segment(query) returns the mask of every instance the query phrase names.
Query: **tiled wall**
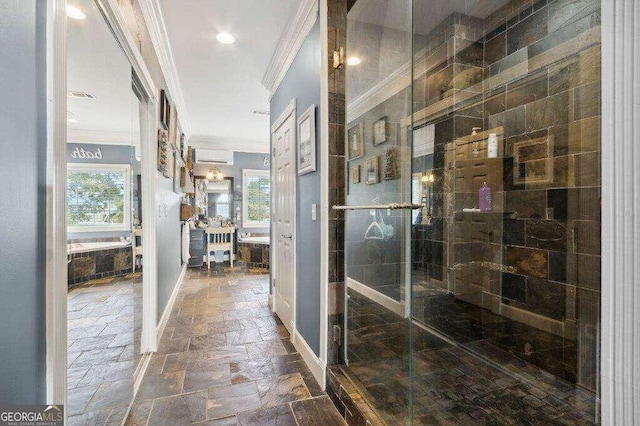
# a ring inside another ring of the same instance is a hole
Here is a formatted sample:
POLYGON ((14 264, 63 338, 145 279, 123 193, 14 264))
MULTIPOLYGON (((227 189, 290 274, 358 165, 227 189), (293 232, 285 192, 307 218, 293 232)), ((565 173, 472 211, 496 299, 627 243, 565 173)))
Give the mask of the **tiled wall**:
POLYGON ((269 269, 269 257, 270 245, 268 244, 238 242, 237 244, 238 262, 243 265, 253 268, 262 268, 269 269))
MULTIPOLYGON (((345 205, 345 73, 344 68, 334 69, 332 65, 334 50, 346 45, 346 30, 347 0, 327 0, 328 50, 328 69, 324 70, 328 75, 328 94, 329 104, 328 109, 329 135, 328 139, 329 147, 329 168, 327 172, 329 177, 329 187, 328 206, 345 205)), ((329 330, 334 325, 342 326, 344 311, 344 216, 342 212, 329 209, 329 242, 328 265, 329 281, 328 297, 329 301, 328 324, 329 330)), ((333 342, 332 333, 328 333, 327 352, 327 365, 333 365, 339 361, 341 354, 339 342, 333 342)))
POLYGON ((124 247, 112 249, 92 251, 70 254, 69 257, 70 261, 68 265, 68 282, 69 286, 75 285, 95 279, 110 277, 126 274, 132 272, 132 251, 131 247, 124 247))
POLYGON ((414 228, 414 236, 426 251, 435 251, 417 266, 429 271, 432 282, 452 292, 461 299, 574 342, 574 350, 565 351, 560 362, 577 364, 577 383, 595 390, 599 325, 600 277, 600 1, 591 0, 515 1, 504 6, 484 21, 453 14, 428 46, 423 47, 427 57, 441 45, 466 46, 445 58, 445 62, 427 72, 415 86, 416 124, 435 124, 434 183, 434 222, 430 228, 414 228), (492 189, 494 213, 463 213, 464 209, 478 207, 477 191, 485 180, 492 189), (487 133, 497 133, 500 148, 498 158, 487 158, 487 133), (479 137, 471 137, 472 126, 481 128, 479 137))

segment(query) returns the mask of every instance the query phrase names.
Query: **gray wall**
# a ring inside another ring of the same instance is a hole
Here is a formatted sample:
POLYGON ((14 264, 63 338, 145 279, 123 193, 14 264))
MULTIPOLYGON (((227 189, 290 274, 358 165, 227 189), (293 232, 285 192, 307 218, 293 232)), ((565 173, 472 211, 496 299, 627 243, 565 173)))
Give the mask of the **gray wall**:
MULTIPOLYGON (((140 168, 140 162, 135 160, 134 146, 122 145, 88 144, 77 143, 67 143, 67 163, 90 164, 130 164, 132 167, 132 191, 136 190, 137 180, 135 176, 141 173, 140 168), (83 149, 86 151, 96 152, 100 148, 102 155, 102 159, 91 159, 73 158, 73 152, 77 149, 83 149)), ((122 232, 122 231, 106 231, 101 232, 80 232, 67 234, 67 239, 96 238, 126 236, 131 235, 131 231, 122 232)), ((132 206, 136 211, 138 206, 132 206)))
POLYGON ((316 144, 317 172, 297 177, 297 245, 296 249, 297 285, 297 328, 314 352, 319 356, 320 332, 320 239, 321 234, 320 223, 320 188, 321 184, 320 179, 320 97, 321 93, 320 82, 321 67, 320 48, 320 34, 319 23, 316 22, 283 81, 272 98, 270 108, 272 125, 294 97, 297 99, 297 117, 301 114, 313 103, 316 107, 316 144), (314 203, 318 205, 317 221, 311 221, 311 207, 314 203))
MULTIPOLYGON (((158 288, 157 315, 158 321, 161 317, 176 283, 181 271, 180 253, 181 249, 181 232, 179 216, 181 197, 173 192, 172 180, 164 177, 158 172, 156 191, 156 209, 154 213, 157 219, 157 280, 158 288)), ((127 22, 132 33, 138 35, 141 54, 158 89, 164 89, 171 97, 148 32, 138 2, 119 2, 119 6, 127 18, 127 22)), ((182 113, 178 110, 178 117, 182 113)))
MULTIPOLYGON (((225 177, 233 177, 234 202, 233 213, 235 218, 236 207, 242 208, 242 198, 240 195, 242 191, 242 169, 269 170, 269 166, 264 166, 264 159, 269 157, 269 154, 238 152, 234 152, 234 165, 222 166, 217 167, 225 177)), ((249 232, 253 234, 269 234, 269 228, 244 228, 242 225, 242 214, 240 214, 240 220, 236 221, 239 232, 249 232)), ((203 177, 212 166, 200 164, 195 164, 195 174, 203 177)))
POLYGON ((173 180, 166 178, 158 172, 156 191, 157 209, 157 253, 158 263, 157 268, 158 274, 157 278, 158 282, 157 317, 159 322, 170 297, 181 271, 181 232, 180 211, 181 195, 173 193, 173 180))
POLYGON ((0 170, 0 226, 2 233, 0 260, 0 370, 0 402, 7 404, 28 404, 45 403, 46 383, 45 293, 46 131, 46 64, 45 28, 46 24, 46 2, 31 0, 2 0, 0 4, 0 89, 3 99, 0 105, 0 127, 2 131, 0 142, 5 160, 0 170))

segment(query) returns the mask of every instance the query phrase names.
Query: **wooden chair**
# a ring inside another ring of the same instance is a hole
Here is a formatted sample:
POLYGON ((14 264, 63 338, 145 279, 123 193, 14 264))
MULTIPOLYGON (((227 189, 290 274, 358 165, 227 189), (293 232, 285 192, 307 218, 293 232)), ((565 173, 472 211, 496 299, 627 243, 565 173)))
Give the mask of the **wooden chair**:
POLYGON ((221 227, 212 227, 206 229, 207 239, 206 245, 207 249, 207 266, 210 270, 210 253, 213 251, 229 251, 229 258, 231 267, 233 267, 234 259, 234 245, 235 227, 229 227, 225 228, 221 227))
POLYGON ((137 256, 141 256, 141 258, 143 254, 142 239, 142 228, 134 228, 132 235, 131 245, 132 249, 132 272, 135 272, 136 268, 136 264, 137 256), (140 239, 140 245, 138 245, 138 236, 140 239))

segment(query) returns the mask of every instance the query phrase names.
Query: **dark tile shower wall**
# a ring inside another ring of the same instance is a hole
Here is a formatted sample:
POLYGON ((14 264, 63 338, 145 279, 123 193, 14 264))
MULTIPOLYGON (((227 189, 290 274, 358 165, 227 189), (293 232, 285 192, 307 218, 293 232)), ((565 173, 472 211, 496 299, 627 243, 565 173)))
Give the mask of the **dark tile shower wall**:
POLYGON ((596 389, 600 288, 600 1, 590 0, 518 1, 510 2, 484 20, 453 14, 414 50, 427 56, 427 63, 442 46, 462 46, 424 74, 415 85, 416 125, 435 124, 434 173, 434 216, 431 225, 414 226, 414 274, 425 282, 429 297, 418 298, 414 312, 432 326, 454 334, 456 329, 446 315, 475 313, 471 323, 479 333, 467 333, 467 340, 485 340, 490 322, 514 321, 524 328, 493 342, 505 350, 591 390, 596 389), (493 213, 462 212, 466 208, 478 208, 478 189, 486 181, 493 193, 493 213), (487 133, 497 133, 499 140, 499 158, 487 158, 487 133), (448 294, 453 294, 459 310, 451 305, 448 294), (471 137, 472 127, 479 127, 479 137, 471 137))
MULTIPOLYGON (((329 161, 327 173, 329 177, 328 204, 329 212, 328 293, 329 304, 328 321, 329 330, 336 326, 342 326, 344 315, 344 297, 345 267, 344 236, 345 230, 344 213, 332 210, 329 206, 345 204, 346 181, 345 174, 345 77, 344 68, 336 69, 332 68, 333 52, 346 45, 346 30, 347 0, 327 0, 328 50, 328 69, 322 71, 328 74, 328 85, 329 161)), ((334 340, 331 332, 329 331, 327 344, 327 365, 333 365, 339 363, 343 357, 339 341, 334 340)))

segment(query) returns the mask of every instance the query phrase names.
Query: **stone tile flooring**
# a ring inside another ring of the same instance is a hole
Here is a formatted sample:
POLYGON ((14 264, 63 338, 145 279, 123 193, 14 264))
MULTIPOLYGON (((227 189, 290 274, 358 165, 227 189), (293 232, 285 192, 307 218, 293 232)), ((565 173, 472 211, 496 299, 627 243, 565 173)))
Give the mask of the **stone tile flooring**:
POLYGON ((127 421, 128 425, 186 425, 190 424, 251 425, 344 425, 344 421, 329 398, 322 390, 291 343, 286 328, 270 311, 267 300, 269 281, 263 270, 217 267, 209 271, 205 269, 189 269, 176 301, 157 353, 153 355, 127 421))
POLYGON ((138 359, 139 340, 134 341, 134 328, 139 329, 140 322, 140 298, 133 295, 141 292, 141 273, 124 276, 95 280, 70 288, 68 295, 68 402, 66 407, 69 425, 117 425, 122 423, 133 395, 133 375, 138 359))
POLYGON ((546 424, 587 425, 597 423, 599 408, 594 394, 492 345, 491 350, 501 352, 488 356, 478 341, 469 350, 454 346, 417 325, 413 325, 413 343, 409 342, 410 331, 408 321, 359 294, 349 289, 348 335, 349 365, 341 367, 367 402, 387 424, 407 424, 409 415, 409 401, 413 401, 413 424, 471 425, 486 424, 505 425, 546 424), (411 349, 413 357, 412 372, 409 367, 411 349))

